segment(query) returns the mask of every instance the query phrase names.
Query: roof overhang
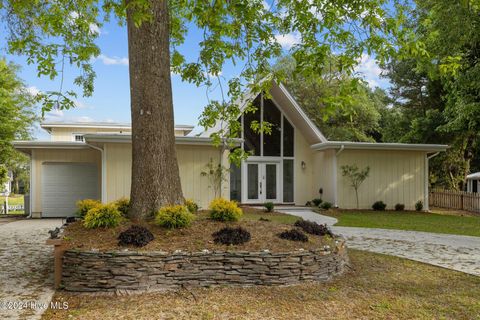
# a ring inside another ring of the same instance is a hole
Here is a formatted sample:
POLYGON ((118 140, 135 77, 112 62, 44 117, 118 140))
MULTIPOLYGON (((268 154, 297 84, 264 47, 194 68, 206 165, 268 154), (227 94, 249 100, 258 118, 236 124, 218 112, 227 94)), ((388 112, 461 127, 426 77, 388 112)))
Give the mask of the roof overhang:
POLYGON ((467 175, 466 179, 469 180, 480 180, 480 172, 475 172, 477 173, 474 173, 467 175))
POLYGON ((364 150, 388 150, 392 151, 396 150, 403 151, 409 151, 432 152, 439 152, 446 151, 449 147, 448 145, 430 144, 417 144, 395 143, 381 143, 359 142, 328 141, 312 145, 311 149, 319 151, 331 149, 341 149, 364 150))
MULTIPOLYGON (((101 129, 124 130, 131 130, 131 124, 123 123, 96 122, 73 122, 69 123, 65 122, 49 122, 45 123, 41 123, 40 127, 44 129, 50 133, 52 128, 97 128, 101 129)), ((187 133, 191 132, 194 128, 194 126, 189 125, 175 124, 174 130, 179 131, 186 131, 187 133)))
MULTIPOLYGON (((87 143, 91 142, 96 143, 132 143, 131 134, 87 134, 83 136, 87 143)), ((213 140, 209 137, 187 136, 175 136, 175 143, 178 145, 209 145, 213 146, 214 144, 213 140)), ((232 139, 234 145, 239 145, 243 141, 240 139, 232 139)))
POLYGON ((86 143, 82 142, 73 142, 51 141, 15 141, 11 143, 14 147, 14 148, 23 153, 31 155, 31 150, 36 149, 87 149, 90 147, 86 143))

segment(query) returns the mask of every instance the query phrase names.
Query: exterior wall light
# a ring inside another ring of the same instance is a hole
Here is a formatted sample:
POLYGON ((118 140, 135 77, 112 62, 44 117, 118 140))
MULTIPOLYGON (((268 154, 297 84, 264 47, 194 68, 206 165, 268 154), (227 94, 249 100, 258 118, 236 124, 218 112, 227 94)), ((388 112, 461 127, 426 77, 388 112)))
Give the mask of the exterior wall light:
POLYGON ((305 161, 301 161, 301 167, 304 171, 306 169, 306 165, 305 161))

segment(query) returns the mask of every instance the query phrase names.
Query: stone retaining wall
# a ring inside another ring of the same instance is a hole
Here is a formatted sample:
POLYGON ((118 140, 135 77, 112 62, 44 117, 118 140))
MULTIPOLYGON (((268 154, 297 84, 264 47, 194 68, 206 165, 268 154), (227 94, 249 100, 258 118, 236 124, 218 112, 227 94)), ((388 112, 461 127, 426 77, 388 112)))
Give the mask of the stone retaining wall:
POLYGON ((68 250, 64 253, 63 262, 62 284, 65 290, 83 292, 118 292, 141 291, 157 291, 187 287, 205 287, 219 285, 248 286, 255 285, 287 285, 294 284, 304 281, 328 281, 334 276, 342 273, 348 261, 347 253, 343 243, 333 250, 319 250, 313 251, 301 250, 283 253, 259 252, 202 252, 194 253, 176 252, 172 254, 160 252, 135 252, 131 251, 113 252, 84 252, 68 250))

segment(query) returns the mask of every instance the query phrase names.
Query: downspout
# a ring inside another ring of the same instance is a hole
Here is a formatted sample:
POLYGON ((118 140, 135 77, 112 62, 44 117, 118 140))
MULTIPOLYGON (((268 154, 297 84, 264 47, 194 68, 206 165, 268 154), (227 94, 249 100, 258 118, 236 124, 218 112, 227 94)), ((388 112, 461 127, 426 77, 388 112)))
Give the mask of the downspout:
POLYGON ((104 149, 101 148, 91 144, 86 143, 86 145, 96 150, 100 151, 101 155, 101 199, 102 203, 106 203, 106 158, 105 154, 104 149))
POLYGON ((345 145, 342 144, 340 148, 335 154, 333 166, 334 166, 333 170, 334 176, 333 183, 334 181, 334 207, 337 208, 338 208, 338 199, 337 180, 337 158, 340 153, 342 153, 345 148, 345 145))
POLYGON ((441 152, 437 152, 429 156, 426 153, 425 160, 425 165, 424 184, 424 205, 425 211, 429 212, 429 164, 429 160, 438 155, 441 152))

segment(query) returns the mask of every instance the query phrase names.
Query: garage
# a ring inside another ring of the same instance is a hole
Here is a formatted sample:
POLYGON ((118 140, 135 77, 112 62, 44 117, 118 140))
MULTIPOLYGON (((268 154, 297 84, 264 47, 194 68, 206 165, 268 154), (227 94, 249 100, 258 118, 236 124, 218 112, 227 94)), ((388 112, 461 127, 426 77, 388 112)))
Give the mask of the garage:
POLYGON ((100 199, 98 170, 97 165, 93 163, 60 163, 48 162, 42 164, 42 182, 41 186, 42 210, 42 217, 59 217, 74 216, 76 209, 75 204, 78 200, 85 199, 100 199))

